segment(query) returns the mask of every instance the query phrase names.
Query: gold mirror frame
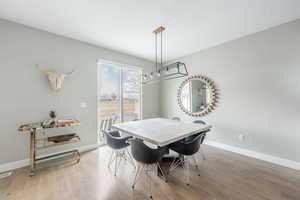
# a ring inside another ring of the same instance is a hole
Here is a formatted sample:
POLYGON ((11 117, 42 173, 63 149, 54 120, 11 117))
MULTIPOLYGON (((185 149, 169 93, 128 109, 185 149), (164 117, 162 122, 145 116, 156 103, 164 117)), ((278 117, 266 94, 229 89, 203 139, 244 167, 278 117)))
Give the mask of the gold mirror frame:
POLYGON ((215 110, 219 99, 219 91, 213 81, 207 77, 202 75, 194 75, 190 76, 181 83, 178 89, 177 98, 178 104, 182 111, 186 114, 193 117, 202 117, 207 115, 214 110, 215 110), (183 105, 181 99, 181 95, 183 87, 190 81, 192 81, 193 80, 199 80, 205 83, 210 91, 211 93, 211 100, 207 107, 203 110, 198 112, 192 112, 186 109, 183 105))

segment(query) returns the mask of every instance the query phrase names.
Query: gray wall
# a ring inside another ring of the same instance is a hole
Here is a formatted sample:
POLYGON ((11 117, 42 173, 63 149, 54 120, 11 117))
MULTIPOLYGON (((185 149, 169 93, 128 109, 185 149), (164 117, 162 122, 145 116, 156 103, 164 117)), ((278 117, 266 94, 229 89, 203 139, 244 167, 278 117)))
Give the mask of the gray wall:
MULTIPOLYGON (((220 89, 221 95, 221 102, 215 111, 203 119, 214 127, 208 138, 210 140, 275 156, 300 162, 300 87, 300 19, 299 20, 286 24, 208 49, 179 59, 187 64, 188 70, 190 74, 202 74, 207 76, 214 80, 220 89), (238 134, 243 134, 247 137, 243 142, 238 140, 238 134)), ((169 117, 174 116, 178 116, 187 120, 195 120, 181 113, 176 101, 176 94, 178 86, 182 80, 164 81, 161 86, 161 108, 162 116, 169 117)))
MULTIPOLYGON (((83 123, 77 130, 82 139, 80 146, 89 145, 97 143, 96 129, 97 125, 96 115, 97 111, 96 104, 97 89, 96 64, 96 59, 104 59, 137 66, 150 70, 154 66, 153 63, 140 59, 91 45, 45 32, 23 26, 19 24, 9 22, 4 20, 0 20, 0 89, 1 93, 0 116, 0 164, 24 159, 28 157, 28 135, 20 134, 17 130, 18 126, 25 123, 43 120, 48 118, 48 113, 51 109, 55 109, 60 117, 76 117, 83 123), (46 78, 35 68, 35 64, 40 64, 47 68, 59 71, 69 71, 74 68, 77 70, 75 74, 65 80, 62 91, 56 96, 49 88, 46 78), (87 102, 87 109, 80 108, 80 102, 87 102)), ((153 84, 143 88, 143 118, 156 117, 159 113, 159 98, 158 85, 153 84)), ((46 154, 51 152, 46 151, 41 154, 46 154)), ((55 149, 52 151, 57 151, 63 149, 55 149)))

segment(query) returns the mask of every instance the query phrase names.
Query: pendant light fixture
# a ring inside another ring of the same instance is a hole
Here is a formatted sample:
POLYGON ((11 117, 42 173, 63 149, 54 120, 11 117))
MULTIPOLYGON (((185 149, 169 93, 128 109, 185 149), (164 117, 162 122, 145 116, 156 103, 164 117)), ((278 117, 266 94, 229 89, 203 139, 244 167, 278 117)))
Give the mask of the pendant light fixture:
POLYGON ((162 80, 167 80, 184 77, 184 76, 188 76, 188 74, 187 69, 185 64, 181 62, 177 62, 164 66, 163 65, 162 52, 163 36, 163 32, 165 28, 161 26, 156 29, 153 32, 155 36, 155 71, 152 71, 150 74, 146 73, 142 74, 142 83, 144 84, 153 83, 162 80), (159 47, 158 46, 158 37, 160 37, 160 51, 159 53, 158 51, 159 47), (160 52, 160 60, 160 62, 158 56, 160 52))

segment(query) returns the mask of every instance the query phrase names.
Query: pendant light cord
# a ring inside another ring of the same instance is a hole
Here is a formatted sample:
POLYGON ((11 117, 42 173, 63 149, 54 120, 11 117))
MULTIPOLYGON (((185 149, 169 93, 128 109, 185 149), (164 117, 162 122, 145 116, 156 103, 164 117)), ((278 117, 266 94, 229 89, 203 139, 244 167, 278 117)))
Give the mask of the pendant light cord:
POLYGON ((157 56, 158 58, 157 53, 157 34, 155 34, 155 59, 156 69, 156 73, 158 71, 157 68, 157 59, 158 61, 157 56))
POLYGON ((188 72, 185 63, 179 62, 172 63, 167 65, 163 66, 163 33, 162 33, 165 29, 165 27, 161 26, 156 29, 152 32, 155 34, 155 63, 156 71, 151 71, 149 77, 147 72, 143 76, 143 84, 152 83, 162 80, 169 80, 183 77, 188 76, 188 72), (177 72, 172 73, 168 71, 170 70, 176 70, 177 68, 177 72), (180 68, 183 68, 184 72, 181 72, 180 68), (160 39, 160 44, 158 43, 158 39, 160 39), (159 56, 159 52, 160 50, 160 54, 159 56))
POLYGON ((163 36, 161 31, 161 64, 160 69, 162 66, 162 51, 163 49, 162 44, 163 36))

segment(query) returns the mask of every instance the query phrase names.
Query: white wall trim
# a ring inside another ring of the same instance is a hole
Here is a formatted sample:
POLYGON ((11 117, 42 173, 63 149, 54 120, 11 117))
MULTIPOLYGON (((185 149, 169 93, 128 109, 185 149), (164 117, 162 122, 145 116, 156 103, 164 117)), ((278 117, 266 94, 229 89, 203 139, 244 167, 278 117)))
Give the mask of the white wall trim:
POLYGON ((7 163, 3 164, 0 165, 0 173, 12 170, 19 168, 21 168, 27 166, 29 162, 29 159, 23 159, 25 160, 21 160, 7 163))
MULTIPOLYGON (((25 167, 29 165, 29 159, 23 159, 25 160, 21 160, 7 163, 3 164, 0 165, 0 173, 13 170, 20 168, 25 167)), ((93 145, 89 145, 78 147, 77 149, 81 152, 89 151, 95 149, 100 145, 96 144, 91 144, 93 145)), ((51 155, 50 153, 49 155, 51 155)), ((46 154, 45 156, 47 156, 46 154)))
POLYGON ((290 168, 298 170, 300 170, 300 162, 298 162, 290 160, 277 157, 266 154, 261 153, 245 149, 228 145, 220 143, 213 141, 206 141, 205 144, 211 146, 229 151, 240 154, 246 156, 269 162, 275 164, 290 168))
MULTIPOLYGON (((250 157, 269 162, 275 164, 294 169, 299 170, 300 170, 300 162, 298 162, 273 156, 241 148, 228 145, 213 141, 206 141, 205 144, 211 146, 229 151, 250 157)), ((3 172, 8 171, 27 166, 29 162, 29 159, 23 159, 25 160, 21 160, 3 164, 0 165, 0 173, 3 172)), ((93 145, 88 145, 79 147, 78 150, 81 152, 89 151, 90 150, 98 148, 98 144, 91 144, 93 145)))
POLYGON ((97 148, 100 146, 97 144, 91 144, 93 145, 88 145, 82 146, 78 148, 79 152, 84 152, 92 150, 97 148))

